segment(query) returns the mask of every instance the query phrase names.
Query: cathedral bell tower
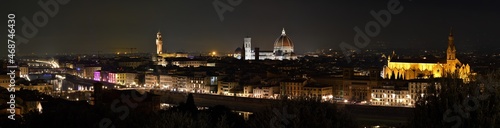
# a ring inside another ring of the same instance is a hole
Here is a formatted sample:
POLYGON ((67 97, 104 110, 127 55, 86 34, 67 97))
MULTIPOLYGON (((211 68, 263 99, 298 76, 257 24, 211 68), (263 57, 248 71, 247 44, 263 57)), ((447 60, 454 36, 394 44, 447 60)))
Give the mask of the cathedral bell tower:
POLYGON ((243 53, 244 51, 244 56, 245 56, 243 60, 254 60, 253 56, 252 58, 251 42, 251 37, 248 36, 244 38, 244 45, 243 47, 244 49, 243 53))

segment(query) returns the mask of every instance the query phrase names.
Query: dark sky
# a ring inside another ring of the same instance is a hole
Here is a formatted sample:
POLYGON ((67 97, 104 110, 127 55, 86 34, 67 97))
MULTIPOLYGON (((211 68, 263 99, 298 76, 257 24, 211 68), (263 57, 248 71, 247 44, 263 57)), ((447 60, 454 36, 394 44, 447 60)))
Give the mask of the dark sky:
MULTIPOLYGON (((232 51, 241 45, 245 36, 252 36, 252 47, 259 47, 264 50, 271 50, 274 41, 280 35, 283 26, 294 43, 296 52, 301 53, 318 49, 339 49, 339 44, 344 41, 352 45, 355 33, 353 27, 358 26, 363 30, 367 22, 374 20, 370 13, 371 10, 378 11, 387 9, 388 0, 242 0, 241 4, 234 6, 233 12, 224 12, 224 21, 220 20, 212 3, 216 0, 149 0, 145 1, 131 0, 72 0, 65 5, 60 5, 58 13, 53 17, 49 17, 46 26, 38 27, 38 33, 26 43, 18 46, 18 54, 33 53, 95 53, 99 51, 125 51, 125 48, 136 48, 142 52, 155 52, 155 34, 160 29, 164 37, 164 49, 170 51, 200 52, 216 51, 223 52, 232 51)), ((378 42, 385 42, 392 48, 415 48, 446 49, 447 37, 450 27, 454 30, 455 40, 458 50, 477 48, 491 49, 500 47, 500 2, 493 0, 401 0, 401 6, 405 9, 399 14, 393 14, 391 21, 387 27, 383 28, 378 36, 371 38, 370 46, 378 42)), ((33 23, 33 15, 43 9, 36 2, 49 0, 2 0, 0 7, 3 11, 5 16, 10 12, 16 12, 16 27, 18 35, 23 36, 21 28, 24 23, 21 19, 25 17, 33 23)), ((1 35, 7 35, 6 31, 1 31, 1 35)), ((219 1, 228 4, 226 0, 219 1)))

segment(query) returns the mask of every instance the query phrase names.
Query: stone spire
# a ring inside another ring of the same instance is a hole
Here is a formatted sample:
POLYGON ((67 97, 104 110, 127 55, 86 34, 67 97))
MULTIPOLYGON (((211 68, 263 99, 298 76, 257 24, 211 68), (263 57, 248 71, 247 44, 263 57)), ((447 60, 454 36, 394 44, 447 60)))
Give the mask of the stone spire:
POLYGON ((448 41, 447 56, 447 60, 452 60, 456 59, 456 49, 454 43, 454 39, 452 31, 452 28, 450 28, 450 32, 448 37, 448 41))

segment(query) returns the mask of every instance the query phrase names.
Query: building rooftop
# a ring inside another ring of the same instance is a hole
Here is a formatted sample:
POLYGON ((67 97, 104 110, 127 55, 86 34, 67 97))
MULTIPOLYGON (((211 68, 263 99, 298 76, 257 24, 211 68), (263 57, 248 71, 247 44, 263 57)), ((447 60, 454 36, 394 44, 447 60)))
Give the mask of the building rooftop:
POLYGON ((436 59, 438 58, 434 59, 430 58, 431 59, 391 59, 390 62, 401 62, 416 63, 447 63, 446 59, 436 59))
POLYGON ((292 78, 288 79, 285 79, 280 82, 303 82, 307 81, 307 79, 301 78, 292 78))
POLYGON ((319 88, 332 87, 332 86, 326 84, 314 83, 310 83, 308 84, 307 84, 303 87, 315 88, 319 88))

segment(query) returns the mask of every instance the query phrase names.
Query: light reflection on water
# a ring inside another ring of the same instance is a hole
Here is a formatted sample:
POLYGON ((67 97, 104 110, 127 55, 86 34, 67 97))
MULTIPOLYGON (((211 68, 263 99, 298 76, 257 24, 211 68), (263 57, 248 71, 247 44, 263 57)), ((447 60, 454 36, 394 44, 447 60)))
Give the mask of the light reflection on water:
MULTIPOLYGON (((243 111, 233 110, 231 111, 239 115, 240 117, 241 115, 246 122, 249 118, 251 114, 252 116, 253 112, 243 111)), ((160 104, 160 109, 165 110, 167 110, 178 105, 175 104, 161 103, 160 104)), ((197 107, 199 111, 200 110, 205 110, 210 108, 208 107, 199 107, 201 106, 197 107)))

